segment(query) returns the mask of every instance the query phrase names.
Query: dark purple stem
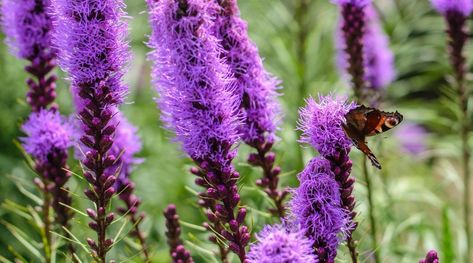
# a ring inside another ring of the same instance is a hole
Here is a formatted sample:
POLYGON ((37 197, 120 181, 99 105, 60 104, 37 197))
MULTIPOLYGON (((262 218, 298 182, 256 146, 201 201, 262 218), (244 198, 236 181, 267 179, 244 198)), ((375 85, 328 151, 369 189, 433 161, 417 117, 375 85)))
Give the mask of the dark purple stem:
POLYGON ((459 99, 460 108, 462 115, 460 135, 462 142, 462 166, 465 187, 464 188, 464 222, 467 241, 467 255, 466 262, 470 262, 471 240, 470 232, 471 233, 469 217, 470 213, 470 195, 471 183, 469 162, 470 158, 470 149, 468 145, 469 128, 468 103, 469 94, 465 86, 465 62, 466 60, 463 54, 463 50, 468 37, 466 26, 466 21, 467 17, 460 12, 456 11, 448 11, 446 14, 446 20, 448 26, 447 33, 449 37, 448 42, 450 61, 452 65, 456 82, 459 99))
POLYGON ((218 230, 214 229, 229 242, 228 246, 231 251, 238 255, 241 262, 245 262, 246 258, 246 252, 245 248, 249 242, 250 236, 247 226, 243 225, 246 215, 246 209, 237 207, 240 200, 238 192, 238 187, 236 183, 240 176, 234 169, 231 163, 231 158, 227 159, 225 164, 218 164, 205 161, 197 161, 200 169, 192 169, 192 173, 199 177, 196 180, 196 184, 206 188, 206 192, 200 193, 201 202, 199 202, 203 207, 207 208, 207 215, 208 219, 212 224, 221 226, 218 230), (235 216, 235 209, 237 211, 235 216))
POLYGON ((87 152, 83 164, 88 170, 83 174, 92 187, 84 191, 86 196, 95 203, 96 210, 87 209, 87 213, 92 220, 88 226, 97 233, 97 242, 89 238, 87 241, 92 250, 93 254, 99 262, 105 263, 107 253, 113 245, 113 240, 106 237, 106 229, 112 222, 114 218, 113 212, 106 214, 106 211, 111 199, 115 193, 114 185, 116 180, 114 172, 106 172, 106 169, 116 165, 116 157, 108 153, 113 143, 113 135, 117 126, 108 123, 113 117, 114 111, 107 106, 112 105, 116 103, 112 98, 109 88, 101 82, 96 88, 92 88, 91 85, 83 85, 80 89, 79 95, 87 102, 85 107, 79 114, 82 122, 86 127, 85 131, 86 135, 82 136, 81 142, 91 150, 87 152))
POLYGON ((365 72, 364 71, 363 44, 363 39, 365 28, 365 19, 364 8, 350 3, 342 5, 342 14, 344 22, 342 29, 343 35, 346 42, 346 47, 345 52, 348 58, 348 67, 347 72, 351 75, 351 79, 355 94, 355 97, 361 102, 366 100, 365 87, 366 85, 364 77, 365 72))
POLYGON ((285 215, 285 207, 283 202, 290 192, 286 189, 280 190, 278 189, 279 179, 278 175, 280 174, 281 170, 279 166, 275 166, 275 153, 271 151, 273 143, 269 142, 263 143, 256 143, 251 146, 257 150, 257 153, 253 153, 249 155, 248 161, 251 165, 261 167, 263 171, 263 178, 258 180, 257 180, 256 184, 264 190, 268 197, 272 199, 276 208, 270 208, 269 210, 273 216, 277 216, 282 219, 285 215))
POLYGON ((174 204, 170 204, 164 211, 164 215, 166 219, 166 227, 167 231, 166 232, 167 242, 170 247, 170 254, 174 263, 192 263, 194 262, 191 256, 189 251, 187 251, 183 244, 182 240, 180 239, 181 231, 179 220, 179 217, 176 210, 176 206, 174 204))
POLYGON ((129 216, 130 220, 133 225, 134 229, 131 233, 131 235, 135 236, 138 240, 142 248, 142 251, 146 262, 150 262, 150 258, 146 243, 146 239, 143 232, 140 229, 140 225, 143 221, 145 217, 144 213, 138 213, 138 209, 140 204, 141 204, 141 200, 134 194, 135 185, 131 181, 127 184, 118 189, 119 194, 119 198, 125 203, 126 207, 118 209, 120 213, 129 216))
POLYGON ((53 74, 49 76, 48 75, 56 66, 55 60, 55 56, 52 54, 48 55, 39 55, 35 58, 31 59, 31 65, 26 66, 25 70, 34 76, 34 78, 28 78, 27 83, 30 88, 27 94, 27 102, 31 107, 33 112, 37 112, 42 109, 46 109, 51 103, 53 103, 56 97, 56 83, 57 77, 53 74))
POLYGON ((353 226, 350 230, 347 237, 347 246, 349 250, 351 258, 354 263, 358 262, 358 253, 356 249, 356 243, 353 239, 352 234, 356 230, 358 223, 354 220, 357 214, 354 210, 356 203, 355 198, 353 192, 355 181, 355 177, 351 176, 352 162, 349 158, 349 150, 338 150, 339 155, 330 158, 326 158, 330 161, 332 167, 331 168, 335 175, 335 178, 338 183, 340 187, 341 199, 343 208, 350 212, 350 218, 353 222, 353 226))

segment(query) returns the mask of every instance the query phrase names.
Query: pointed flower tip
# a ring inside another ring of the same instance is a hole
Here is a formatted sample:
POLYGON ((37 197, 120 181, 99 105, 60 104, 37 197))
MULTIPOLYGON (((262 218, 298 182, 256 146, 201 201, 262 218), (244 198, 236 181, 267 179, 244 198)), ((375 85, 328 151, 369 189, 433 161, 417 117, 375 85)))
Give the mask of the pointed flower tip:
POLYGON ((470 15, 473 9, 473 1, 469 0, 431 0, 432 5, 437 11, 443 15, 445 15, 449 12, 457 12, 465 16, 465 17, 470 15))
POLYGON ((373 1, 369 0, 332 0, 331 2, 335 4, 340 5, 340 6, 350 4, 359 7, 364 7, 371 3, 373 1))
POLYGON ((346 99, 330 95, 328 96, 319 96, 318 102, 312 98, 312 97, 306 100, 306 106, 301 108, 299 112, 300 116, 298 124, 298 130, 302 131, 300 142, 311 144, 322 156, 327 157, 333 156, 339 151, 349 149, 351 146, 351 141, 345 134, 341 126, 344 119, 345 114, 356 106, 354 102, 349 103, 346 99))
POLYGON ((220 49, 217 39, 212 35, 212 20, 209 15, 215 7, 215 1, 206 1, 188 0, 186 5, 180 6, 177 1, 165 0, 150 4, 150 21, 152 29, 152 33, 149 43, 154 50, 149 58, 154 62, 153 75, 154 84, 160 96, 158 102, 163 114, 162 118, 166 126, 176 134, 176 140, 182 143, 184 151, 192 158, 196 160, 206 159, 219 162, 227 158, 232 145, 239 139, 238 127, 242 124, 238 108, 239 104, 234 91, 233 78, 229 78, 229 68, 219 59, 220 49))
POLYGON ((425 258, 425 259, 420 260, 419 263, 438 263, 440 262, 439 259, 437 252, 434 250, 430 250, 427 254, 425 258))
POLYGON ((50 6, 50 0, 4 0, 1 6, 1 11, 3 16, 2 23, 3 29, 6 35, 6 42, 10 49, 11 53, 21 58, 28 59, 33 59, 42 55, 48 55, 48 52, 52 52, 51 47, 51 41, 52 21, 51 17, 48 13, 50 6))
POLYGON ((317 258, 312 253, 311 241, 308 240, 301 231, 290 231, 281 225, 266 225, 262 231, 257 234, 257 243, 251 246, 247 257, 248 263, 275 263, 292 262, 297 263, 314 262, 318 262, 317 258))

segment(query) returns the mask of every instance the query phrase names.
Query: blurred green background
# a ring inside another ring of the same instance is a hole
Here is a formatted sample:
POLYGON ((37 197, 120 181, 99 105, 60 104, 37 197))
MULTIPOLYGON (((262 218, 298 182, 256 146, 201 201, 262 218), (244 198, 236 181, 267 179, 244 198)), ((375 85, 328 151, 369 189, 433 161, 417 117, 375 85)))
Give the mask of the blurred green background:
MULTIPOLYGON (((462 182, 459 170, 460 142, 458 138, 458 104, 454 91, 449 87, 450 71, 446 51, 443 19, 432 10, 427 0, 375 0, 376 5, 396 58, 397 80, 388 87, 383 109, 400 111, 407 122, 418 123, 427 129, 427 149, 415 157, 404 152, 392 131, 369 140, 374 151, 380 158, 383 168, 381 172, 371 170, 374 187, 374 201, 382 262, 417 262, 431 247, 439 250, 442 262, 460 262, 466 250, 461 208, 462 182)), ((316 153, 308 146, 301 146, 297 141, 300 134, 295 130, 299 108, 307 97, 330 93, 351 94, 348 83, 340 78, 334 66, 333 34, 337 20, 337 7, 326 0, 238 0, 242 16, 248 21, 250 37, 258 46, 268 71, 280 78, 283 84, 280 100, 284 113, 278 135, 280 139, 276 145, 277 159, 283 170, 282 186, 297 186, 296 175, 316 153)), ((131 91, 123 110, 132 123, 138 127, 143 146, 140 156, 146 160, 134 170, 133 179, 137 185, 136 193, 144 200, 141 209, 148 215, 143 225, 154 262, 170 262, 164 236, 164 225, 162 211, 168 203, 175 203, 183 221, 199 225, 205 217, 196 205, 194 178, 188 171, 192 164, 174 143, 170 142, 172 135, 160 127, 159 112, 152 98, 156 95, 150 86, 150 64, 146 59, 149 29, 144 1, 129 1, 128 6, 131 40, 134 55, 126 79, 131 91)), ((33 250, 13 236, 7 228, 13 223, 35 242, 40 241, 37 229, 31 226, 10 202, 33 206, 35 202, 21 192, 28 191, 38 194, 31 182, 35 175, 28 169, 21 152, 14 142, 21 134, 18 128, 30 111, 24 100, 26 90, 24 64, 10 54, 3 43, 0 47, 0 177, 0 199, 3 204, 0 210, 0 254, 6 259, 12 260, 20 255, 28 262, 38 262, 33 250)), ((264 213, 270 203, 254 183, 261 171, 248 166, 245 161, 249 148, 241 144, 239 156, 235 163, 242 176, 242 203, 250 208, 248 223, 254 234, 265 224, 276 222, 264 213)), ((354 236, 359 242, 361 262, 370 262, 370 243, 365 184, 361 175, 361 153, 353 150, 354 167, 353 174, 357 177, 356 192, 359 227, 354 236)), ((213 248, 206 245, 206 233, 186 225, 183 229, 183 235, 197 262, 213 262, 207 252, 213 248)), ((127 237, 111 251, 110 257, 118 261, 140 262, 135 241, 127 237)), ((61 78, 58 84, 58 102, 63 113, 69 114, 73 112, 66 76, 58 71, 61 78)), ((82 210, 91 205, 82 195, 83 182, 74 177, 69 184, 75 193, 74 207, 82 210)), ((82 240, 93 233, 86 228, 87 218, 77 214, 71 231, 82 240)), ((347 249, 341 245, 337 262, 348 262, 347 249)), ((88 263, 92 259, 79 249, 82 260, 88 263)), ((80 172, 77 162, 70 160, 73 171, 80 172)), ((120 226, 113 226, 111 233, 115 234, 120 226)), ((58 254, 58 262, 64 261, 63 256, 58 254)), ((467 54, 473 49, 468 45, 467 54)), ((114 207, 120 204, 117 200, 114 207)))

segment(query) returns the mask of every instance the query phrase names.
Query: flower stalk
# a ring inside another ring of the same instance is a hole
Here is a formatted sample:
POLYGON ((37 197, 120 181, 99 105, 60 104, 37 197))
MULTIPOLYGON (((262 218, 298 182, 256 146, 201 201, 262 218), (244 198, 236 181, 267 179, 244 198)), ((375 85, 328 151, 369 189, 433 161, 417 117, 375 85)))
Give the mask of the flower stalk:
POLYGON ((121 20, 125 17, 123 1, 107 0, 103 1, 91 0, 53 0, 55 20, 55 41, 59 53, 58 58, 63 69, 69 74, 72 84, 81 131, 80 138, 81 148, 85 155, 82 160, 84 171, 84 177, 89 184, 89 188, 84 191, 87 198, 94 203, 94 209, 88 208, 86 211, 91 220, 88 225, 97 235, 96 239, 87 238, 87 242, 95 260, 101 263, 107 262, 107 254, 114 244, 113 240, 107 237, 107 230, 115 217, 114 213, 109 211, 110 202, 116 193, 115 185, 119 171, 115 169, 116 165, 120 166, 119 156, 110 151, 114 145, 114 140, 117 127, 117 106, 123 102, 127 89, 121 82, 124 73, 125 65, 129 58, 128 46, 125 40, 127 33, 127 24, 121 20))
POLYGON ((166 219, 166 228, 167 230, 165 234, 167 238, 167 242, 170 248, 170 254, 174 263, 192 263, 194 262, 191 256, 189 251, 185 248, 182 241, 180 237, 181 231, 179 220, 179 216, 177 213, 175 204, 170 204, 164 211, 164 215, 166 219))
POLYGON ((246 144, 255 149, 257 153, 251 153, 247 161, 252 165, 263 169, 263 178, 257 180, 257 185, 262 188, 274 204, 275 208, 268 209, 273 215, 283 218, 285 214, 285 210, 283 202, 288 193, 287 189, 278 190, 280 167, 275 166, 275 153, 271 151, 275 139, 276 119, 279 109, 276 99, 276 92, 279 81, 266 72, 256 46, 249 38, 246 23, 240 16, 236 0, 215 0, 221 8, 215 18, 214 29, 215 35, 221 42, 222 50, 221 54, 234 77, 236 86, 234 92, 238 98, 240 112, 243 117, 243 123, 239 129, 242 139, 246 144))

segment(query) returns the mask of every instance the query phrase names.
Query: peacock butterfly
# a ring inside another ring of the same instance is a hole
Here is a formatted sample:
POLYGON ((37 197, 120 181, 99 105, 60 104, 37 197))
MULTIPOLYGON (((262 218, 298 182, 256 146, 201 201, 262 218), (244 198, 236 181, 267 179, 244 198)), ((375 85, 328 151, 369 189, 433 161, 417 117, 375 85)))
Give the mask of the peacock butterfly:
POLYGON ((342 127, 347 135, 353 142, 353 144, 369 158, 373 166, 381 170, 381 166, 379 162, 368 146, 365 140, 367 136, 373 136, 382 133, 395 127, 403 120, 403 116, 398 112, 387 112, 381 111, 375 108, 372 108, 361 105, 345 114, 345 122, 342 123, 342 127))

